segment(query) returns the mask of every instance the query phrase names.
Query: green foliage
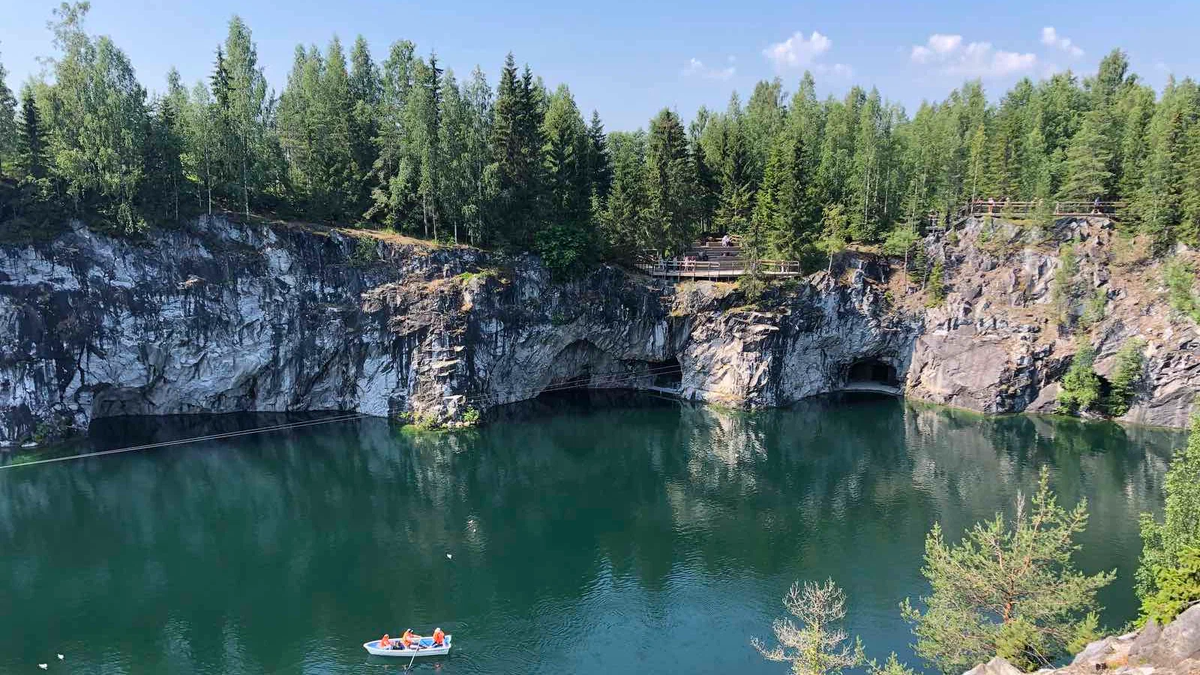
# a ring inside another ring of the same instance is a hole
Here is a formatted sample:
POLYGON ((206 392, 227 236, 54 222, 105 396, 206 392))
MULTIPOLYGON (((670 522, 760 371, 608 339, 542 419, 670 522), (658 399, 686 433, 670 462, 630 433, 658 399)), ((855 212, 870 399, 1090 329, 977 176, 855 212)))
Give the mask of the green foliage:
POLYGON ((1074 414, 1089 411, 1101 400, 1101 383, 1093 368, 1095 356, 1095 350, 1089 344, 1081 343, 1066 373, 1059 384, 1060 388, 1057 398, 1058 411, 1065 414, 1074 414))
POLYGON ((916 675, 915 671, 910 668, 899 660, 895 652, 891 652, 885 663, 881 667, 873 658, 868 665, 868 672, 872 675, 916 675))
POLYGON ((1200 546, 1190 546, 1180 551, 1173 565, 1159 567, 1154 579, 1156 588, 1154 594, 1143 599, 1140 621, 1154 621, 1161 625, 1165 625, 1194 603, 1200 602, 1200 546))
POLYGON ((467 427, 474 427, 479 425, 481 421, 481 414, 476 408, 469 408, 462 414, 461 421, 461 425, 467 427))
POLYGON ((1190 263, 1185 259, 1179 256, 1175 256, 1165 261, 1162 267, 1162 283, 1166 289, 1169 306, 1177 313, 1190 318, 1194 321, 1200 322, 1200 303, 1194 291, 1195 281, 1195 273, 1190 263))
POLYGON ((942 261, 938 260, 933 266, 930 272, 927 283, 927 306, 933 307, 941 305, 944 301, 947 295, 944 279, 945 270, 942 261))
POLYGON ((923 575, 931 583, 932 595, 921 598, 925 611, 905 600, 901 611, 917 638, 916 653, 929 664, 945 672, 960 672, 999 653, 1024 671, 1046 666, 1067 654, 1084 633, 1095 630, 1096 593, 1114 579, 1113 571, 1088 576, 1075 568, 1070 558, 1078 548, 1073 539, 1087 527, 1086 501, 1068 511, 1059 505, 1049 486, 1049 473, 1043 469, 1031 504, 1019 495, 1012 520, 999 513, 993 520, 976 524, 958 544, 948 544, 939 525, 935 525, 927 537, 923 575))
POLYGON ((793 584, 783 599, 783 603, 791 617, 778 620, 773 625, 777 645, 769 649, 759 638, 752 639, 752 646, 769 661, 789 663, 795 675, 838 675, 847 669, 858 667, 865 662, 861 641, 857 639, 848 645, 848 636, 842 627, 845 616, 845 593, 830 579, 822 584, 809 582, 793 584), (794 624, 792 616, 799 622, 794 624))
POLYGON ((1110 382, 1110 388, 1108 400, 1108 411, 1111 416, 1118 417, 1128 412, 1140 384, 1144 376, 1145 358, 1143 351, 1146 345, 1145 341, 1139 338, 1133 338, 1125 343, 1117 353, 1115 366, 1110 382))
POLYGON ((584 266, 607 254, 628 259, 647 250, 678 254, 700 233, 734 233, 760 258, 786 258, 816 269, 818 256, 834 257, 846 244, 883 242, 903 256, 919 223, 943 222, 968 199, 998 197, 1001 203, 1041 200, 1034 221, 1048 227, 1055 197, 1128 199, 1127 228, 1152 236, 1160 249, 1176 241, 1200 243, 1200 91, 1192 80, 1169 81, 1160 100, 1128 70, 1124 55, 1116 51, 1104 60, 1103 81, 1060 72, 1042 81, 1020 80, 993 105, 977 80, 908 113, 873 90, 851 87, 840 98, 817 99, 814 77, 806 72, 791 96, 780 79, 758 82, 745 106, 735 93, 724 111, 699 110, 690 124, 664 109, 641 131, 606 133, 597 113, 586 122, 566 84, 550 92, 533 72, 508 54, 493 90, 479 67, 460 83, 434 53, 418 57, 415 44, 400 39, 377 64, 360 36, 347 55, 336 37, 324 48, 298 46, 282 95, 270 93, 249 25, 234 16, 208 76, 189 89, 172 73, 163 95, 149 100, 124 53, 108 39, 84 32, 88 3, 62 5, 53 26, 57 51, 49 82, 32 81, 20 97, 20 112, 0 66, 0 174, 21 184, 15 198, 7 197, 0 218, 42 223, 65 212, 132 233, 147 223, 225 209, 336 222, 358 221, 432 239, 544 253, 559 268, 584 266))
POLYGON ((358 237, 354 251, 351 257, 351 263, 356 266, 367 266, 379 261, 379 256, 378 251, 379 241, 371 236, 366 235, 358 237))
POLYGON ((573 277, 581 271, 588 260, 590 245, 587 234, 578 228, 565 225, 555 225, 542 229, 535 237, 535 249, 556 279, 565 279, 573 277))
POLYGON ((1097 288, 1089 299, 1085 301, 1082 313, 1079 318, 1079 327, 1086 331, 1102 321, 1105 317, 1108 299, 1107 289, 1103 288, 1097 288))
POLYGON ((1142 557, 1136 576, 1136 589, 1144 604, 1161 590, 1159 576, 1163 570, 1178 567, 1185 550, 1200 547, 1200 414, 1193 414, 1187 447, 1175 453, 1165 479, 1165 505, 1163 521, 1157 521, 1151 514, 1143 513, 1141 519, 1141 533, 1143 541, 1142 557))
POLYGON ((6 164, 11 165, 15 164, 15 157, 17 145, 17 134, 16 113, 17 101, 7 83, 7 72, 2 63, 0 63, 0 175, 4 175, 4 168, 6 164))
POLYGON ((1055 314, 1056 320, 1060 325, 1069 326, 1071 322, 1071 311, 1077 292, 1077 286, 1075 278, 1078 273, 1078 261, 1073 243, 1065 243, 1060 246, 1058 254, 1059 264, 1055 272, 1051 288, 1051 304, 1055 314))

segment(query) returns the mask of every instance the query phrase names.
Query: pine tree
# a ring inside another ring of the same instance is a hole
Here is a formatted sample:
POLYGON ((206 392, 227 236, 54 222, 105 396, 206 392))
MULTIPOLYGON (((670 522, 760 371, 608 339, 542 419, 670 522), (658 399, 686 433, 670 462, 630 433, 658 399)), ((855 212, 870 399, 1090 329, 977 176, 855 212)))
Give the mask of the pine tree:
POLYGON ((407 138, 405 113, 408 99, 413 88, 413 79, 415 46, 409 41, 399 41, 391 45, 388 58, 384 63, 381 75, 381 92, 378 133, 373 142, 378 151, 370 176, 375 185, 371 194, 371 206, 363 216, 390 227, 401 228, 407 221, 415 203, 415 172, 407 153, 407 138))
POLYGON ((477 245, 492 238, 491 205, 496 195, 494 181, 489 180, 487 169, 491 160, 489 143, 493 111, 492 92, 481 69, 476 67, 469 82, 463 88, 462 97, 467 119, 465 150, 469 158, 465 177, 469 185, 469 195, 464 206, 463 217, 466 222, 471 243, 477 245))
POLYGON ((27 86, 21 92, 21 112, 17 133, 17 165, 24 176, 36 180, 44 178, 47 173, 46 142, 45 131, 41 123, 40 113, 31 87, 27 86))
POLYGON ((224 189, 227 195, 239 203, 245 216, 249 216, 252 196, 256 198, 264 192, 272 171, 268 164, 272 156, 268 125, 271 106, 267 94, 267 85, 262 69, 258 66, 256 46, 252 40, 251 31, 236 14, 230 21, 223 56, 218 50, 218 61, 214 77, 213 88, 222 120, 222 132, 226 135, 221 144, 229 159, 224 189))
POLYGON ((787 260, 795 260, 807 257, 818 237, 818 216, 815 203, 812 198, 810 181, 805 172, 808 165, 803 139, 794 131, 788 130, 776 137, 760 188, 757 194, 753 218, 755 235, 748 240, 749 247, 762 254, 787 260))
POLYGON ((646 134, 640 130, 634 133, 615 132, 607 136, 613 159, 613 182, 601 221, 601 228, 609 249, 615 255, 627 258, 636 254, 639 249, 650 245, 645 222, 647 210, 646 179, 646 134))
POLYGON ((551 96, 542 127, 543 144, 542 155, 550 208, 550 218, 552 222, 582 229, 588 217, 590 209, 591 183, 588 173, 588 166, 591 143, 587 128, 567 85, 561 85, 551 96))
POLYGON ((6 175, 6 163, 10 168, 14 163, 17 141, 16 111, 17 103, 12 91, 7 84, 7 72, 2 63, 0 63, 0 175, 6 175))
POLYGON ((646 161, 647 229, 646 247, 666 251, 678 251, 690 244, 694 235, 691 209, 695 187, 695 179, 688 151, 686 132, 677 115, 668 109, 664 109, 651 121, 647 144, 646 161))
POLYGON ((1103 123, 1099 120, 1100 114, 1094 111, 1087 114, 1081 127, 1072 140, 1066 155, 1066 179, 1060 194, 1065 199, 1083 200, 1090 201, 1094 198, 1106 198, 1110 193, 1112 174, 1109 170, 1112 154, 1108 149, 1109 141, 1103 137, 1103 123))
POLYGON ((185 111, 187 100, 177 70, 171 69, 168 74, 167 93, 153 102, 146 144, 146 174, 141 201, 145 210, 156 217, 178 221, 180 216, 180 195, 185 183, 183 168, 184 137, 182 116, 185 111))
POLYGON ((689 150, 693 161, 696 184, 693 209, 696 215, 697 225, 702 232, 711 232, 713 227, 720 196, 721 187, 717 176, 705 150, 703 140, 710 121, 710 112, 702 105, 689 127, 689 150))
POLYGON ((349 128, 350 150, 354 168, 354 179, 357 185, 352 210, 356 218, 369 208, 370 194, 368 177, 379 153, 373 139, 378 135, 379 111, 382 94, 379 70, 372 58, 366 41, 360 34, 356 39, 350 57, 351 65, 349 84, 352 105, 349 128))
POLYGON ((602 122, 597 111, 593 110, 587 133, 588 148, 586 173, 591 187, 590 193, 595 196, 600 206, 604 204, 611 188, 612 178, 612 165, 607 143, 607 139, 602 122))

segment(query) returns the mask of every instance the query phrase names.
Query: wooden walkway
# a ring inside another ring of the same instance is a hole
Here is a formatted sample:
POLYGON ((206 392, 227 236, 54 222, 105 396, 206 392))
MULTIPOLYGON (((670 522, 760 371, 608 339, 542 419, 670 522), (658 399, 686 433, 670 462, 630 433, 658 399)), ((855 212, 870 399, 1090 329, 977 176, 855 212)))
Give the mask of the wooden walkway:
POLYGON ((843 392, 861 392, 878 393, 898 396, 902 396, 902 391, 898 386, 894 386, 879 382, 871 381, 855 381, 847 383, 836 391, 843 392))

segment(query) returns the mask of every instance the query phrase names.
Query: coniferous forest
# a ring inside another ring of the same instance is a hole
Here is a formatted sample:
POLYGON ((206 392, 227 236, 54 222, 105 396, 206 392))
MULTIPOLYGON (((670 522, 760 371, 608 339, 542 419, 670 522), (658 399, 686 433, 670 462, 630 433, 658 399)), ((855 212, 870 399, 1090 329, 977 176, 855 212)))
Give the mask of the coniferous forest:
POLYGON ((234 16, 224 43, 214 49, 211 76, 190 86, 171 71, 160 94, 149 96, 126 55, 108 38, 86 32, 87 3, 63 4, 51 22, 57 50, 43 79, 25 82, 14 95, 0 64, 0 221, 24 233, 59 226, 71 217, 127 234, 215 211, 390 229, 424 238, 540 253, 555 271, 571 271, 601 257, 626 256, 637 250, 677 251, 702 232, 740 233, 744 246, 763 257, 819 261, 820 254, 844 245, 914 237, 931 212, 946 218, 969 199, 1124 201, 1121 226, 1159 243, 1200 243, 1200 93, 1194 80, 1171 81, 1158 93, 1130 72, 1125 54, 1115 50, 1101 61, 1096 75, 1082 79, 1067 71, 1037 82, 1024 78, 992 104, 977 80, 911 112, 857 86, 840 98, 819 99, 807 72, 789 93, 781 79, 759 82, 745 103, 734 93, 723 111, 700 109, 689 123, 665 107, 642 130, 606 132, 599 114, 580 110, 565 83, 552 89, 508 54, 493 85, 479 67, 463 78, 441 67, 438 56, 401 39, 378 60, 361 37, 348 49, 335 37, 324 48, 299 45, 282 94, 268 89, 249 26, 234 16))

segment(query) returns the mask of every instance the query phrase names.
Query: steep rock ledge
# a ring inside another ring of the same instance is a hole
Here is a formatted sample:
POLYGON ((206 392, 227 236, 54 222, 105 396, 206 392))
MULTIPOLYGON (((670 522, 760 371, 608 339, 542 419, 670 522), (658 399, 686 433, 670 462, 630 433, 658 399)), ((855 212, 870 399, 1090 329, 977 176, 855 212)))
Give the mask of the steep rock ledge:
MULTIPOLYGON (((1161 287, 1162 267, 1134 242, 1121 240, 1106 219, 1063 219, 1049 232, 998 220, 970 219, 952 236, 931 236, 925 243, 930 260, 942 261, 947 271, 948 295, 943 305, 926 311, 926 332, 916 340, 905 395, 919 399, 988 413, 1053 412, 1060 379, 1076 352, 1079 338, 1087 340, 1097 349, 1096 372, 1105 377, 1114 370, 1117 350, 1131 338, 1146 340, 1147 367, 1133 406, 1121 420, 1159 426, 1186 427, 1194 396, 1200 389, 1200 334, 1192 320, 1174 316, 1161 287), (1073 278, 1078 293, 1069 311, 1077 318, 1087 300, 1101 293, 1105 299, 1104 316, 1092 327, 1077 329, 1075 336, 1061 332, 1052 307, 1054 275, 1062 264, 1057 249, 1062 242, 1074 242, 1078 272, 1073 278)), ((1179 255, 1195 257, 1184 250, 1179 255)))
POLYGON ((0 247, 0 443, 13 444, 63 428, 81 429, 100 416, 240 411, 349 410, 375 415, 405 414, 444 421, 474 410, 532 397, 553 386, 664 387, 691 398, 745 408, 781 405, 844 386, 855 363, 870 358, 903 378, 923 323, 919 314, 890 311, 882 290, 859 269, 843 284, 822 274, 770 293, 752 308, 730 284, 697 283, 674 286, 607 266, 571 283, 554 284, 534 258, 506 258, 466 248, 430 248, 403 238, 283 225, 246 225, 204 218, 188 228, 154 233, 145 243, 111 238, 77 227, 47 244, 0 247))

